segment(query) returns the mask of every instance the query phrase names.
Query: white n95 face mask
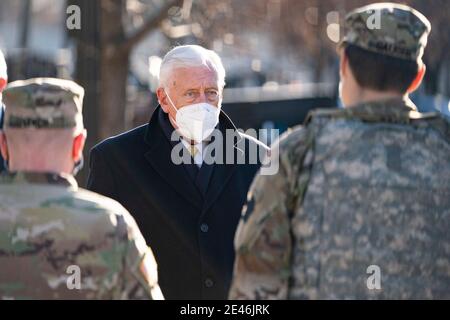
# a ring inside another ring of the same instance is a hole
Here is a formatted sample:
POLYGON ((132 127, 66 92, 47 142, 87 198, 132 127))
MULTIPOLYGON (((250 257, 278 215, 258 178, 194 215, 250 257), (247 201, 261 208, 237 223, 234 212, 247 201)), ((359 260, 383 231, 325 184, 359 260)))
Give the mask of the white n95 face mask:
POLYGON ((171 105, 177 112, 175 121, 178 127, 180 134, 187 139, 193 140, 198 143, 207 139, 212 133, 219 121, 220 108, 219 108, 207 103, 199 103, 185 106, 177 110, 170 98, 166 93, 171 105))

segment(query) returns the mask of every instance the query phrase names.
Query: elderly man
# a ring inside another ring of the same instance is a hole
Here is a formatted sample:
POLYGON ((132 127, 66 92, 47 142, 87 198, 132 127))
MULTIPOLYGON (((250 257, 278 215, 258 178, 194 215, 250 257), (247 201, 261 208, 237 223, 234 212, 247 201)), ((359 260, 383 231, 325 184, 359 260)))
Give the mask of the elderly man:
POLYGON ((155 254, 159 269, 160 284, 166 299, 226 299, 234 260, 233 238, 248 188, 260 164, 247 161, 238 163, 224 160, 240 152, 247 158, 249 151, 260 148, 265 151, 267 147, 258 141, 238 132, 232 122, 221 109, 222 95, 225 79, 225 71, 217 54, 200 46, 190 45, 173 48, 163 59, 160 71, 160 86, 157 92, 160 105, 153 114, 149 123, 118 136, 106 140, 92 149, 90 163, 91 170, 88 183, 88 188, 117 200, 131 212, 155 254), (190 150, 189 161, 179 161, 178 151, 185 154, 190 150), (241 147, 234 147, 239 140, 241 147), (225 134, 231 132, 232 136, 225 134))
POLYGON ((135 222, 128 212, 117 202, 89 191, 78 189, 72 173, 81 156, 86 135, 81 113, 84 90, 72 81, 49 78, 38 78, 25 81, 17 81, 10 84, 3 94, 6 107, 3 132, 0 136, 0 147, 2 155, 8 162, 9 171, 0 176, 0 299, 22 298, 31 299, 140 299, 163 298, 157 282, 157 267, 152 252, 147 246, 135 222))

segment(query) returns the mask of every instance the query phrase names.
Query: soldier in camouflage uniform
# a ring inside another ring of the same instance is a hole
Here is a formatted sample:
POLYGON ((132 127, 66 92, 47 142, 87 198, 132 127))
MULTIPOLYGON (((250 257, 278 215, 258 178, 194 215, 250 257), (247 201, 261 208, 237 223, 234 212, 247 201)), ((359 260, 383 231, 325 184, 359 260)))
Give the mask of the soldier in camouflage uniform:
POLYGON ((421 59, 431 27, 427 19, 410 7, 384 3, 359 8, 346 17, 346 34, 340 46, 341 62, 341 95, 345 108, 341 110, 318 110, 310 114, 304 127, 293 129, 278 141, 280 167, 279 172, 272 176, 257 176, 251 188, 235 238, 236 258, 230 299, 450 299, 450 123, 438 114, 420 114, 407 95, 419 85, 424 73, 424 67, 421 59), (413 67, 409 80, 395 68, 410 69, 411 62, 413 67), (369 70, 356 70, 369 64, 375 64, 369 70), (362 57, 360 66, 354 64, 355 57, 362 57), (379 28, 368 28, 379 19, 379 28))
POLYGON ((82 104, 84 90, 72 81, 46 78, 12 82, 2 94, 6 107, 3 132, 0 136, 0 145, 3 156, 8 160, 9 172, 2 175, 0 181, 0 298, 6 299, 163 299, 157 280, 157 266, 153 255, 130 214, 118 202, 89 191, 79 189, 71 173, 75 163, 80 159, 86 134, 82 119, 82 104))

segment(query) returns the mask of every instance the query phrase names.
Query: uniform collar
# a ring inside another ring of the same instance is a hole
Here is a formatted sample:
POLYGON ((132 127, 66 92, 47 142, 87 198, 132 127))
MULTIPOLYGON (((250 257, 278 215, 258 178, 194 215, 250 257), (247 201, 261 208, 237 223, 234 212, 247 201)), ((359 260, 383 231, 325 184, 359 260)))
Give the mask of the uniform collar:
POLYGON ((20 171, 16 172, 6 172, 0 175, 0 183, 8 183, 12 184, 25 183, 38 184, 55 185, 67 187, 76 190, 78 189, 78 185, 75 179, 72 175, 62 173, 40 172, 33 172, 20 171))
POLYGON ((348 108, 335 110, 336 109, 317 109, 310 112, 305 121, 305 125, 311 122, 313 118, 319 117, 351 119, 355 119, 356 118, 368 122, 381 122, 404 123, 410 123, 411 120, 423 118, 424 115, 417 111, 417 108, 411 100, 407 97, 399 97, 382 100, 365 102, 348 108))
POLYGON ((399 97, 386 99, 382 100, 372 101, 361 103, 349 108, 350 110, 354 109, 358 109, 367 111, 386 112, 409 112, 414 111, 412 112, 417 112, 418 110, 414 103, 408 97, 399 97))

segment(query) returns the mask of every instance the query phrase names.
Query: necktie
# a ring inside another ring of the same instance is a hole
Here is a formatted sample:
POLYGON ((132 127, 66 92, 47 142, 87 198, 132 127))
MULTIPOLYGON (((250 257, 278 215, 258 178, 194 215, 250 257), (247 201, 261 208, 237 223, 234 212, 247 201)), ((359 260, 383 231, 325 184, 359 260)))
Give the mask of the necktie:
POLYGON ((189 148, 189 150, 191 154, 192 158, 196 158, 195 157, 198 152, 198 150, 196 146, 194 145, 190 145, 189 148))

